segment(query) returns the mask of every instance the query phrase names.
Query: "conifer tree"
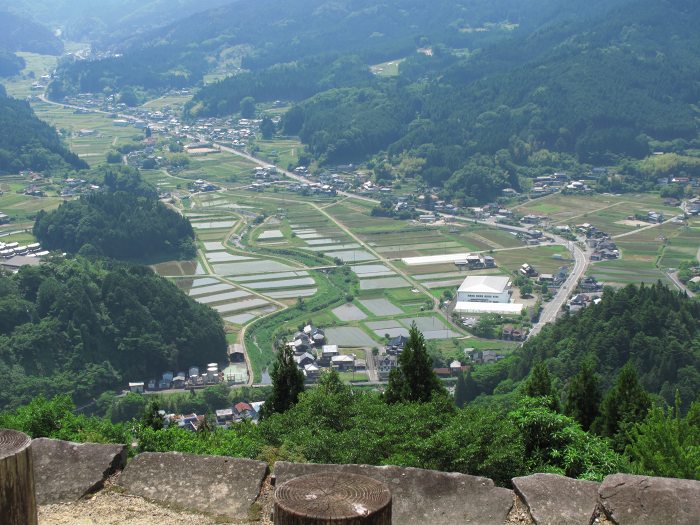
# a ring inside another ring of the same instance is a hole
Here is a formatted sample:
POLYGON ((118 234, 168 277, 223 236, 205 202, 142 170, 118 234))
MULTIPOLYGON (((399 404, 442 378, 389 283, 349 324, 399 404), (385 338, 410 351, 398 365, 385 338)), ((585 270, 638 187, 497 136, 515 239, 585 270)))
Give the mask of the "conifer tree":
POLYGON ((472 375, 471 369, 467 371, 465 378, 465 401, 468 403, 474 400, 479 394, 479 389, 477 384, 472 375))
POLYGON ((275 413, 281 413, 287 410, 297 402, 299 396, 304 390, 304 376, 293 359, 294 355, 292 349, 286 346, 282 346, 278 350, 277 355, 277 359, 270 374, 272 381, 272 392, 265 402, 261 412, 261 417, 264 418, 275 413))
POLYGON ((600 415, 596 420, 593 426, 596 431, 604 436, 612 438, 614 447, 619 451, 623 451, 628 441, 624 433, 634 424, 644 420, 651 405, 650 397, 639 382, 637 372, 633 364, 629 361, 619 372, 614 386, 607 393, 600 407, 600 415))
POLYGON ((457 407, 461 408, 465 405, 466 401, 466 383, 465 378, 463 372, 458 375, 455 391, 455 403, 457 407))
POLYGON ((435 393, 445 394, 445 390, 432 367, 432 361, 427 351, 427 347, 423 335, 418 329, 414 321, 409 331, 408 339, 401 354, 398 359, 398 367, 392 370, 389 377, 389 382, 385 394, 385 398, 388 403, 405 402, 428 402, 435 393))
POLYGON ((565 409, 565 413, 578 421, 584 430, 588 431, 596 418, 599 414, 599 407, 601 400, 601 394, 598 385, 598 381, 591 363, 585 363, 579 373, 572 378, 568 389, 565 409))
POLYGON ((559 411, 559 407, 558 394, 554 388, 546 366, 543 362, 536 364, 524 386, 523 394, 529 397, 548 397, 550 400, 550 407, 552 410, 559 411))

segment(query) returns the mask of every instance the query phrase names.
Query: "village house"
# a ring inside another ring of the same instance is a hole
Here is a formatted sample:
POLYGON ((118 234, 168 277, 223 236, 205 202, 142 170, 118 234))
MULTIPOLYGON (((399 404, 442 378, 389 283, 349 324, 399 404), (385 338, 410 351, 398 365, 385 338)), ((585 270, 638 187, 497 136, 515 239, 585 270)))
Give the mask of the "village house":
POLYGON ((387 354, 396 356, 400 354, 403 350, 407 341, 407 337, 400 335, 389 340, 385 346, 385 350, 387 354))
POLYGON ((350 371, 354 371, 355 361, 355 357, 351 355, 346 355, 338 355, 331 358, 331 367, 341 372, 350 371))
POLYGON ((387 380, 392 369, 397 368, 397 357, 393 355, 383 355, 375 357, 375 362, 380 381, 381 380, 387 380))

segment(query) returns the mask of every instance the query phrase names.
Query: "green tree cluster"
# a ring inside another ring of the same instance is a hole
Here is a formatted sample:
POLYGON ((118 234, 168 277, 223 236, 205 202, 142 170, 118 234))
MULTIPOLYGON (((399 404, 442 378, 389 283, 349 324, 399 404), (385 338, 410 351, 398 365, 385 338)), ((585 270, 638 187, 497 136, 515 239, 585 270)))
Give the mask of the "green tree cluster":
POLYGON ((128 382, 158 377, 162 372, 225 359, 226 343, 221 319, 215 311, 190 299, 173 284, 147 268, 100 261, 90 261, 79 257, 66 260, 58 258, 36 267, 24 267, 15 275, 0 274, 0 373, 7 379, 0 393, 0 407, 18 406, 40 393, 51 395, 67 393, 78 403, 88 402, 103 392, 123 387, 128 382))
POLYGON ((191 258, 195 255, 194 232, 189 220, 159 201, 153 189, 144 184, 135 170, 122 167, 104 169, 104 180, 105 190, 83 195, 79 200, 63 202, 56 211, 39 211, 32 231, 46 249, 77 253, 90 247, 89 255, 100 255, 122 260, 145 260, 167 257, 191 258))

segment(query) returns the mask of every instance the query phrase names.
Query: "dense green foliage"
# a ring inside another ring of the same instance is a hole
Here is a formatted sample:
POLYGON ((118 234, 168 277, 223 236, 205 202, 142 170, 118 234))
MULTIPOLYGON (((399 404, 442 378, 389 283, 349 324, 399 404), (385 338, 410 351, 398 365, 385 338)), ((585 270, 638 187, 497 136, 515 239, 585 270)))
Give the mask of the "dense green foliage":
POLYGON ((685 417, 682 416, 678 402, 674 408, 653 407, 645 420, 630 429, 630 443, 626 449, 626 453, 632 460, 635 467, 641 472, 666 477, 677 477, 700 480, 700 402, 694 402, 685 417))
POLYGON ((4 386, 0 391, 0 407, 17 406, 42 392, 47 395, 70 394, 77 403, 87 402, 104 391, 123 387, 129 381, 137 381, 159 376, 162 372, 225 359, 226 343, 221 320, 215 311, 188 298, 175 285, 156 275, 150 269, 75 258, 70 260, 57 259, 35 267, 23 267, 16 275, 0 275, 0 372, 5 379, 4 386))
POLYGON ((142 182, 136 170, 121 167, 108 167, 103 169, 105 190, 83 195, 78 200, 63 202, 58 209, 50 212, 40 211, 37 216, 33 231, 38 240, 49 250, 63 250, 70 253, 82 253, 93 256, 100 255, 122 260, 147 260, 152 258, 175 257, 190 258, 195 256, 194 233, 189 220, 160 202, 153 187, 142 182))
POLYGON ((673 404, 676 390, 680 392, 682 407, 685 411, 700 393, 700 304, 658 283, 652 286, 629 286, 619 290, 605 289, 601 303, 561 319, 545 328, 539 336, 527 341, 523 347, 522 357, 513 370, 515 379, 523 378, 537 361, 546 362, 551 375, 567 383, 582 369, 584 363, 591 363, 601 378, 602 390, 609 390, 619 371, 630 361, 638 372, 641 385, 650 393, 660 395, 668 404, 673 404))
POLYGON ((66 148, 57 134, 54 128, 37 118, 28 103, 14 99, 5 95, 4 89, 0 89, 0 173, 7 172, 15 173, 23 169, 31 169, 39 171, 54 169, 77 168, 87 168, 87 164, 66 148))

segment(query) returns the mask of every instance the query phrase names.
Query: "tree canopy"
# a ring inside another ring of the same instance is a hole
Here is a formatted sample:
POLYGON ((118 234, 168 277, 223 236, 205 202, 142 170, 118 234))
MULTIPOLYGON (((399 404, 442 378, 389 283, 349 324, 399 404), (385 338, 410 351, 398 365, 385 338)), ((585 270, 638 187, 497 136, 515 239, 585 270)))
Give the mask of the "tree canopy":
POLYGON ((4 388, 0 390, 0 407, 17 406, 41 392, 47 395, 70 394, 76 402, 88 401, 104 391, 122 387, 129 381, 142 381, 157 377, 165 371, 225 360, 226 343, 221 319, 215 311, 190 299, 172 283, 145 268, 101 261, 89 261, 79 257, 67 260, 55 259, 36 267, 24 267, 15 275, 0 275, 0 372, 6 380, 4 388))
POLYGON ((39 211, 32 232, 47 249, 76 253, 90 245, 90 255, 100 255, 122 260, 147 260, 153 258, 173 257, 190 258, 195 256, 194 233, 189 220, 159 201, 153 187, 143 183, 137 171, 121 167, 109 167, 104 169, 104 190, 81 196, 79 200, 63 202, 57 210, 49 212, 39 211))

